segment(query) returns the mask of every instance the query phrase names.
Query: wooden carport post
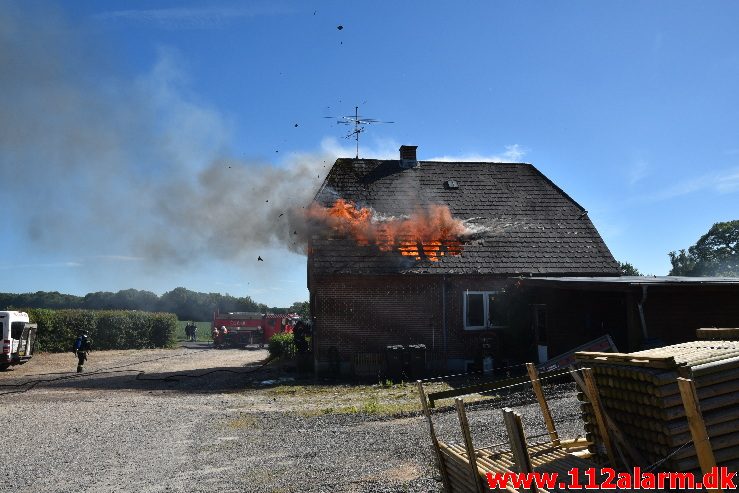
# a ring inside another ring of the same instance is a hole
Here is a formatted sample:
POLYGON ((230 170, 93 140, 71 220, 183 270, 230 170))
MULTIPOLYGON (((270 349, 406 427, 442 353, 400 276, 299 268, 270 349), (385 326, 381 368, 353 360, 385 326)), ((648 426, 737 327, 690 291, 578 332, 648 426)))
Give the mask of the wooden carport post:
MULTIPOLYGON (((691 435, 701 469, 704 475, 711 471, 716 466, 716 462, 699 405, 699 401, 694 382, 690 379, 678 377, 677 380, 686 414, 691 435)), ((721 489, 711 489, 707 491, 717 492, 721 492, 721 489)))
POLYGON ((543 415, 552 444, 556 446, 560 445, 560 441, 555 426, 548 404, 544 395, 543 390, 536 367, 533 363, 526 363, 526 367, 537 399, 543 415))
POLYGON ((428 403, 424 388, 421 380, 417 380, 417 384, 423 412, 426 418, 429 428, 433 446, 436 456, 437 463, 439 468, 445 492, 451 492, 451 490, 445 464, 443 459, 435 432, 428 405, 428 403))

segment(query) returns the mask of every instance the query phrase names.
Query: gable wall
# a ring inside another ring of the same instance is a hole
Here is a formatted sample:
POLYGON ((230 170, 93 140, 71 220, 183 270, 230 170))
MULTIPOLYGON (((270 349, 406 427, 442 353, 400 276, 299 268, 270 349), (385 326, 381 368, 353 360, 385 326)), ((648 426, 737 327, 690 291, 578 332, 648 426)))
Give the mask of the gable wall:
POLYGON ((431 352, 440 352, 443 336, 441 329, 441 286, 436 276, 355 276, 337 275, 314 277, 311 282, 311 297, 314 320, 315 356, 317 370, 326 370, 332 357, 330 353, 339 353, 342 372, 351 372, 355 353, 372 353, 384 355, 385 347, 391 345, 425 344, 431 352))
POLYGON ((355 355, 361 353, 384 354, 387 345, 425 344, 428 349, 429 366, 439 366, 441 371, 449 365, 450 369, 464 369, 466 362, 478 360, 482 357, 482 338, 493 334, 490 330, 465 330, 463 319, 463 297, 465 291, 486 291, 499 290, 507 284, 508 280, 489 276, 459 276, 417 275, 357 276, 336 275, 314 277, 311 282, 312 312, 314 316, 315 358, 318 369, 327 370, 334 353, 339 355, 342 371, 351 372, 355 355), (446 335, 444 331, 444 314, 446 314, 446 335))

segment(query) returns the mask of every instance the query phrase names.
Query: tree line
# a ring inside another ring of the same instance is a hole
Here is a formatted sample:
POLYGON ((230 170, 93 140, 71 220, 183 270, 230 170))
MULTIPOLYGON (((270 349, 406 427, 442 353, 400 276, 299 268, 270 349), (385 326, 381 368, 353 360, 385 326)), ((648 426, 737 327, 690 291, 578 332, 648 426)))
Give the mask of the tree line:
POLYGON ((288 308, 269 307, 265 304, 256 302, 249 297, 235 297, 227 294, 195 292, 182 287, 178 287, 159 296, 150 291, 131 289, 121 290, 117 292, 95 292, 82 296, 78 296, 56 292, 39 291, 34 293, 0 293, 0 309, 26 309, 37 308, 62 309, 117 310, 137 310, 149 312, 162 312, 175 313, 180 320, 207 321, 212 320, 213 312, 217 310, 221 312, 237 312, 284 313, 301 312, 306 309, 307 302, 297 302, 288 308))
POLYGON ((673 251, 669 253, 672 266, 669 275, 682 276, 714 276, 739 277, 739 220, 715 223, 708 232, 699 238, 697 242, 686 250, 673 251))
MULTIPOLYGON (((708 232, 700 237, 695 244, 686 249, 668 252, 672 267, 668 275, 673 276, 702 277, 739 277, 739 220, 714 223, 708 232)), ((619 262, 621 274, 628 276, 642 276, 641 272, 629 262, 619 262)))

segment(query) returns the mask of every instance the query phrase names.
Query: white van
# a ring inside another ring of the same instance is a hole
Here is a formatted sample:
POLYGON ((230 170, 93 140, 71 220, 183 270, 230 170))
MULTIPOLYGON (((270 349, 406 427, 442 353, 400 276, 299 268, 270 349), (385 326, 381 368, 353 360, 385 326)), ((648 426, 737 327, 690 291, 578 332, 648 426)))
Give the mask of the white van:
POLYGON ((12 365, 22 364, 30 360, 33 351, 37 327, 37 325, 29 323, 29 317, 27 313, 15 311, 0 311, 0 334, 2 334, 2 350, 0 353, 0 371, 5 370, 12 365))

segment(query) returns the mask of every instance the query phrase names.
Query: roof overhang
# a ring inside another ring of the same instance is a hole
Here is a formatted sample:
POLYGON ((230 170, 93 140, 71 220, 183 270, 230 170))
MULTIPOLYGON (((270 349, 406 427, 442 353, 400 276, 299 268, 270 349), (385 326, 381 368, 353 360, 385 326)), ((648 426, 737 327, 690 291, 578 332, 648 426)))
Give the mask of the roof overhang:
POLYGON ((545 287, 565 289, 623 291, 631 290, 631 288, 644 286, 671 287, 734 287, 739 289, 739 278, 733 277, 689 277, 667 276, 622 276, 620 277, 539 277, 521 278, 520 282, 523 286, 534 287, 545 287))

